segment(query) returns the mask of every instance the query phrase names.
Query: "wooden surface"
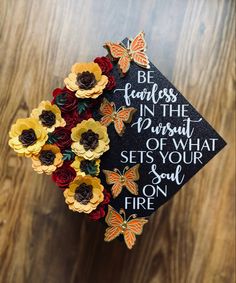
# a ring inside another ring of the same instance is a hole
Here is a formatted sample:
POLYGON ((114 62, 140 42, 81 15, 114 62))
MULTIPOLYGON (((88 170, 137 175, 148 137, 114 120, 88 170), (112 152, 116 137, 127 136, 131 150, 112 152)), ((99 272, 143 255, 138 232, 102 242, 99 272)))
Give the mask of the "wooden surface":
POLYGON ((88 283, 92 282, 153 283, 228 283, 235 282, 235 237, 234 138, 234 121, 235 37, 235 5, 233 0, 157 0, 109 1, 93 0, 89 1, 71 0, 0 0, 0 53, 0 93, 1 117, 0 154, 1 158, 0 215, 0 283, 58 283, 71 282, 88 283), (73 62, 91 60, 96 56, 105 54, 102 44, 107 40, 118 41, 127 36, 133 36, 140 30, 145 30, 148 43, 148 53, 152 61, 228 142, 228 146, 191 180, 175 197, 152 216, 134 250, 128 251, 122 243, 115 241, 109 244, 103 242, 104 227, 98 223, 90 223, 85 216, 71 213, 64 204, 62 192, 56 188, 49 177, 38 175, 32 171, 30 160, 19 158, 7 146, 9 126, 19 117, 26 117, 35 106, 43 99, 50 99, 50 93, 56 87, 61 86, 73 62))

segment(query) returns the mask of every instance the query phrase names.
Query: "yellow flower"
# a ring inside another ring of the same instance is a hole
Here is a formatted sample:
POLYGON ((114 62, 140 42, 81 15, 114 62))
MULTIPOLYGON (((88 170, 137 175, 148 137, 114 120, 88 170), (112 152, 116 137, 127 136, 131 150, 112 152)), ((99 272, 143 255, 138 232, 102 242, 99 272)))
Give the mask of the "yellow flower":
POLYGON ((99 178, 95 177, 88 176, 82 177, 83 176, 76 178, 64 192, 65 201, 68 205, 70 210, 76 211, 79 212, 89 213, 94 210, 95 210, 98 205, 98 204, 102 202, 104 198, 103 191, 104 187, 103 187, 99 178))
POLYGON ((77 127, 72 128, 72 132, 71 137, 73 141, 71 148, 75 154, 86 159, 91 160, 99 158, 103 153, 109 149, 109 143, 110 141, 107 132, 107 128, 99 122, 91 118, 87 120, 84 120, 76 126, 77 127))
POLYGON ((31 157, 31 155, 39 153, 42 147, 45 143, 48 137, 47 135, 47 131, 39 124, 38 120, 37 120, 33 118, 27 118, 23 119, 18 119, 15 124, 13 124, 9 133, 10 138, 9 142, 9 146, 20 155, 22 156, 31 157))
POLYGON ((89 63, 77 63, 72 66, 71 72, 65 80, 64 80, 66 87, 72 91, 76 91, 75 95, 79 98, 96 98, 100 95, 101 95, 108 82, 108 80, 107 76, 103 75, 101 69, 97 63, 91 62, 89 63))
POLYGON ((96 176, 99 174, 100 170, 100 159, 93 160, 89 160, 76 156, 74 161, 71 165, 71 167, 73 167, 75 169, 77 176, 83 176, 87 175, 96 176))
POLYGON ((54 171, 63 164, 63 156, 60 150, 60 148, 55 145, 45 144, 42 149, 38 155, 34 155, 31 157, 32 161, 32 166, 34 170, 40 174, 45 173, 48 175, 51 175, 53 171, 54 171))
POLYGON ((56 127, 64 127, 66 124, 65 120, 61 117, 61 112, 57 105, 52 105, 50 101, 43 101, 39 104, 38 108, 33 109, 31 114, 31 118, 32 117, 39 120, 40 124, 48 131, 46 132, 52 132, 54 131, 56 127))

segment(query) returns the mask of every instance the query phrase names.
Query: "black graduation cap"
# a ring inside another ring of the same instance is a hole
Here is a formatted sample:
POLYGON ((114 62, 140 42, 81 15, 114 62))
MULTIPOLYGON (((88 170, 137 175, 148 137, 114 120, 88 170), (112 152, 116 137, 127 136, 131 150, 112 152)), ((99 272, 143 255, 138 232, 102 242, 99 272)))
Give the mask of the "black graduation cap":
MULTIPOLYGON (((105 95, 108 100, 114 102, 117 109, 122 106, 136 108, 137 110, 132 119, 131 123, 127 124, 123 136, 119 136, 112 125, 108 126, 108 132, 110 139, 110 150, 102 156, 101 169, 112 170, 116 168, 122 172, 126 166, 132 167, 140 163, 139 171, 138 190, 138 195, 133 195, 125 187, 115 199, 111 199, 111 204, 118 212, 120 208, 125 209, 127 215, 135 214, 139 217, 149 216, 168 200, 193 176, 227 144, 221 137, 184 97, 163 75, 150 61, 150 69, 145 69, 132 62, 129 70, 124 77, 120 76, 117 63, 115 61, 112 75, 116 78, 116 88, 105 95)), ((108 189, 112 187, 106 183, 105 175, 101 173, 102 184, 108 189)), ((127 39, 123 39, 125 44, 127 39)))

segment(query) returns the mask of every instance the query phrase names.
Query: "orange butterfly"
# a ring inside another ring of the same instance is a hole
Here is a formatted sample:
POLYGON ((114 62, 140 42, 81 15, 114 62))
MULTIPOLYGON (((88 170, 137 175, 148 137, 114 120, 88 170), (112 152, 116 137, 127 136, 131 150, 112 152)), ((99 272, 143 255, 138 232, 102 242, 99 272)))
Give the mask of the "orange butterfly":
POLYGON ((137 183, 133 182, 139 180, 139 173, 138 171, 140 164, 136 164, 136 165, 130 168, 126 166, 123 171, 123 175, 116 167, 113 171, 106 170, 102 170, 105 175, 107 184, 111 185, 112 184, 113 185, 111 189, 113 197, 114 198, 116 198, 121 192, 123 187, 126 187, 129 191, 131 193, 135 195, 138 195, 138 187, 137 183))
POLYGON ((108 51, 111 56, 115 59, 118 59, 118 64, 120 69, 123 74, 127 73, 130 67, 130 62, 133 61, 138 65, 144 68, 150 69, 149 61, 148 57, 145 52, 146 50, 146 43, 144 37, 144 32, 140 32, 130 43, 130 39, 128 42, 128 46, 127 48, 122 44, 107 42, 104 46, 108 51))
POLYGON ((136 239, 136 235, 141 235, 142 233, 144 224, 148 222, 149 221, 144 218, 136 218, 135 214, 130 215, 128 219, 126 220, 125 212, 122 208, 120 211, 120 215, 112 206, 108 205, 108 212, 106 216, 105 220, 109 227, 106 229, 105 234, 105 241, 110 242, 121 234, 123 234, 124 238, 124 240, 128 248, 131 249, 135 243, 136 239), (121 215, 122 213, 124 216, 124 220, 121 215), (132 219, 130 221, 130 218, 134 218, 132 219))
POLYGON ((127 108, 123 106, 117 110, 115 105, 114 102, 110 102, 106 99, 104 99, 103 102, 100 107, 100 111, 103 116, 101 119, 101 123, 106 126, 109 126, 113 121, 116 132, 121 136, 122 136, 125 130, 125 124, 123 123, 130 123, 132 119, 133 114, 136 112, 136 109, 132 107, 127 108))

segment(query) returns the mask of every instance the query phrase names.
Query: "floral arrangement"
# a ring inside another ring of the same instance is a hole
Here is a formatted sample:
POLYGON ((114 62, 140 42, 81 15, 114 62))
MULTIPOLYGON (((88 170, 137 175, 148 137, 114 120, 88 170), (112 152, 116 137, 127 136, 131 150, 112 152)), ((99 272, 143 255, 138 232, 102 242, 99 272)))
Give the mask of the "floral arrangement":
MULTIPOLYGON (((53 91, 51 101, 43 101, 33 110, 28 118, 19 119, 12 126, 9 133, 9 145, 17 154, 31 159, 33 169, 39 174, 51 175, 52 179, 63 192, 65 201, 71 211, 88 214, 90 220, 100 220, 104 218, 108 226, 105 235, 105 241, 110 241, 122 234, 128 248, 132 248, 135 242, 135 235, 140 235, 147 220, 143 218, 137 218, 136 215, 131 215, 126 219, 125 211, 121 209, 119 213, 109 204, 112 197, 116 198, 125 186, 131 194, 138 195, 138 187, 135 182, 139 179, 138 165, 131 168, 125 167, 122 175, 117 168, 113 171, 103 170, 108 185, 112 185, 111 193, 103 185, 99 177, 100 171, 101 156, 108 151, 110 141, 107 130, 108 125, 113 124, 118 135, 122 136, 125 130, 125 123, 130 123, 136 110, 132 107, 122 107, 117 110, 115 104, 102 97, 105 93, 109 95, 116 85, 115 77, 111 73, 114 66, 108 57, 97 57, 93 62, 85 63, 77 63, 73 65, 70 72, 64 81, 64 88, 58 88, 53 91), (96 118, 98 110, 102 116, 99 122, 96 118)), ((140 33, 131 44, 132 49, 138 48, 140 59, 136 56, 132 59, 135 50, 129 51, 119 44, 106 44, 106 48, 111 48, 112 59, 116 60, 124 75, 128 71, 131 60, 143 67, 149 68, 147 56, 142 51, 145 47, 144 34, 140 33), (122 62, 122 51, 124 54, 125 62, 122 62)))
POLYGON ((65 201, 70 209, 74 211, 87 213, 92 220, 98 220, 105 216, 105 206, 107 206, 110 200, 110 194, 103 186, 98 176, 100 172, 100 156, 109 150, 109 139, 106 126, 102 125, 99 121, 94 121, 94 114, 97 108, 101 103, 100 97, 104 92, 112 90, 115 86, 116 82, 114 76, 110 75, 113 66, 110 60, 106 57, 97 57, 94 62, 84 63, 77 63, 72 66, 71 72, 65 80, 65 87, 62 89, 58 88, 53 91, 53 97, 52 101, 42 101, 37 108, 33 109, 29 118, 19 119, 12 126, 9 133, 10 138, 9 143, 10 147, 20 156, 31 158, 32 162, 32 167, 37 173, 51 175, 53 180, 59 188, 64 190, 65 201))

